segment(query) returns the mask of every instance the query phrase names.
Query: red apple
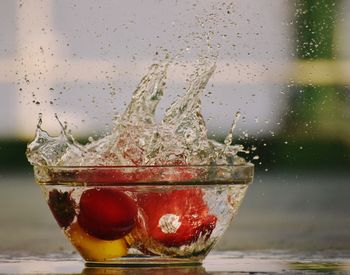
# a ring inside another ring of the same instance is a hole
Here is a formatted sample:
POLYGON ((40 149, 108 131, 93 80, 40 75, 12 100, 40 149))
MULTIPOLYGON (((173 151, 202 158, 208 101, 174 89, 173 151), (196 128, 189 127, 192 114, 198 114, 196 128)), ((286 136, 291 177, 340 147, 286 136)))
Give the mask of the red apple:
POLYGON ((208 239, 216 225, 217 220, 216 216, 208 214, 208 208, 203 198, 203 193, 201 189, 197 188, 190 189, 180 190, 165 192, 148 192, 138 195, 137 202, 144 215, 144 225, 149 237, 169 247, 178 247, 182 245, 190 244, 196 241, 200 238, 208 239))
POLYGON ((125 193, 115 188, 109 187, 107 188, 94 188, 84 191, 80 199, 79 205, 80 209, 78 216, 78 221, 80 225, 86 232, 95 237, 106 240, 113 240, 121 238, 128 234, 132 230, 135 225, 137 214, 137 208, 135 203, 132 198, 125 193))

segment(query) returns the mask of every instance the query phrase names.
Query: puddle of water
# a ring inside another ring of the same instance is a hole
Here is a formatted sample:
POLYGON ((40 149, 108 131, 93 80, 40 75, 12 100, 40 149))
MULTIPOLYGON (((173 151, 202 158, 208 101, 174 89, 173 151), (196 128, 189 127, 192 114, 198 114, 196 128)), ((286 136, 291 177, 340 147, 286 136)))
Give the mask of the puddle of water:
POLYGON ((305 254, 301 253, 292 255, 285 251, 275 252, 219 252, 213 253, 207 257, 202 266, 170 267, 136 267, 131 268, 119 267, 111 267, 95 268, 85 267, 83 262, 77 255, 60 254, 49 255, 45 257, 23 256, 0 256, 0 274, 101 274, 182 274, 220 274, 224 273, 237 274, 281 274, 317 274, 321 273, 342 274, 346 274, 350 273, 350 261, 346 253, 339 252, 336 258, 323 259, 318 253, 318 259, 311 256, 307 260, 305 254))
POLYGON ((304 261, 302 262, 293 262, 289 264, 289 267, 293 270, 309 271, 324 272, 328 273, 329 272, 341 272, 350 271, 350 263, 329 262, 320 262, 308 261, 304 261))

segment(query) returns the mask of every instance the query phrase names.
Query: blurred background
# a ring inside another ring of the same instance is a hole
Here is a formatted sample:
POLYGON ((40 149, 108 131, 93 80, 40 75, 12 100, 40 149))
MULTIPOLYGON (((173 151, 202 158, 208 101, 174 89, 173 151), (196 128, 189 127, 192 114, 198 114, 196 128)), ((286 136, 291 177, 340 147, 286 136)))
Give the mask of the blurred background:
POLYGON ((39 113, 43 113, 43 128, 54 134, 59 133, 60 127, 54 116, 56 112, 61 120, 67 123, 75 136, 83 139, 110 129, 113 117, 124 109, 138 83, 150 65, 169 55, 175 59, 169 69, 166 93, 156 116, 160 120, 164 110, 186 87, 188 78, 204 56, 209 64, 216 62, 217 68, 202 99, 203 111, 211 137, 221 140, 225 137, 236 111, 243 113, 234 140, 256 150, 245 157, 251 161, 255 155, 256 177, 247 194, 240 213, 217 248, 227 250, 287 249, 309 251, 350 250, 350 46, 350 2, 345 0, 245 1, 163 1, 159 0, 103 1, 82 0, 78 1, 24 1, 0 0, 0 253, 42 253, 72 250, 55 224, 33 179, 33 174, 25 156, 26 144, 33 138, 39 113))

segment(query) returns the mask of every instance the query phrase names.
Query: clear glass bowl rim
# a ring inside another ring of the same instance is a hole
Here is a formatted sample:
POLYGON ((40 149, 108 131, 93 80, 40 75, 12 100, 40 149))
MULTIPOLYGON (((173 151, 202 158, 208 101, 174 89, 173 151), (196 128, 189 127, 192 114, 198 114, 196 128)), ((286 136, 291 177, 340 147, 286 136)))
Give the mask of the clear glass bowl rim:
POLYGON ((255 167, 254 164, 250 163, 240 164, 235 164, 231 165, 225 164, 219 164, 197 165, 141 165, 139 166, 135 165, 125 166, 121 165, 109 166, 97 166, 99 165, 93 166, 61 166, 39 165, 33 165, 33 167, 53 169, 61 169, 63 170, 68 169, 66 170, 73 169, 116 169, 121 168, 119 169, 128 168, 128 169, 132 168, 136 169, 141 168, 174 168, 178 167, 185 168, 202 168, 209 167, 207 168, 218 167, 251 167, 255 167))
POLYGON ((216 185, 248 184, 252 182, 254 174, 254 165, 251 163, 231 165, 176 165, 142 166, 54 166, 34 165, 34 170, 35 178, 38 184, 51 185, 55 184, 60 185, 85 185, 89 186, 100 185, 118 186, 133 185, 133 186, 142 185, 216 185), (93 176, 99 173, 104 177, 103 172, 117 171, 122 171, 127 177, 123 179, 116 177, 104 178, 104 181, 96 181, 92 180, 93 176), (181 175, 176 179, 177 172, 192 172, 201 172, 189 179, 182 179, 181 175), (77 174, 86 172, 85 179, 77 178, 77 174), (148 168, 152 172, 151 176, 147 175, 143 177, 142 172, 147 172, 148 168), (138 175, 137 179, 133 178, 126 178, 131 175, 138 175), (154 169, 159 169, 159 174, 155 173, 154 169), (180 169, 180 171, 173 170, 171 169, 180 169))

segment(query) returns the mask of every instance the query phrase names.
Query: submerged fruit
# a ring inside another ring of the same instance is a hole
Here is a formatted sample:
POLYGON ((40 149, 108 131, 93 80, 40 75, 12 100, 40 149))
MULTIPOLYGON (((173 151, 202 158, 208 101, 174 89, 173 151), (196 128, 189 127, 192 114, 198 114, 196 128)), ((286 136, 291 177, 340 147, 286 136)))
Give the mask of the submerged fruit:
POLYGON ((78 221, 80 225, 86 232, 95 237, 105 240, 114 240, 122 238, 132 230, 136 222, 137 210, 135 202, 125 193, 114 188, 109 187, 105 188, 95 188, 84 191, 80 199, 79 207, 81 208, 78 217, 78 221))
POLYGON ((72 191, 68 192, 68 191, 64 192, 56 190, 58 189, 53 189, 53 190, 49 192, 48 203, 50 209, 60 227, 65 228, 67 228, 73 221, 76 213, 75 210, 76 205, 74 200, 72 199, 71 195, 72 191))
POLYGON ((149 238, 159 242, 168 247, 178 247, 182 245, 187 245, 197 241, 200 237, 205 240, 209 238, 216 225, 217 218, 213 215, 208 215, 208 208, 203 198, 203 192, 197 188, 183 190, 177 190, 169 192, 151 192, 140 194, 137 200, 139 206, 142 210, 144 219, 142 223, 146 230, 149 238))
POLYGON ((152 173, 151 169, 143 170, 145 169, 140 169, 136 171, 132 170, 130 171, 127 169, 117 169, 109 167, 102 167, 104 168, 83 170, 76 173, 75 180, 77 182, 99 184, 114 183, 112 184, 133 183, 149 181, 153 179, 157 176, 157 172, 152 173))
POLYGON ((111 241, 102 240, 94 237, 85 232, 79 225, 78 223, 73 223, 66 232, 72 243, 77 249, 80 253, 84 259, 92 261, 104 261, 126 255, 128 250, 127 244, 124 239, 120 239, 111 241))
MULTIPOLYGON (((199 168, 193 169, 181 164, 183 166, 170 166, 172 165, 161 167, 140 167, 133 169, 129 169, 126 167, 117 169, 113 167, 104 166, 97 169, 92 168, 74 172, 74 181, 81 183, 92 183, 96 185, 111 184, 128 184, 156 182, 164 182, 189 181, 195 178, 198 178, 200 170, 199 168)), ((62 182, 62 175, 58 175, 58 177, 62 182)), ((51 176, 53 179, 56 175, 52 174, 51 176)), ((71 181, 72 176, 66 180, 71 181)))

